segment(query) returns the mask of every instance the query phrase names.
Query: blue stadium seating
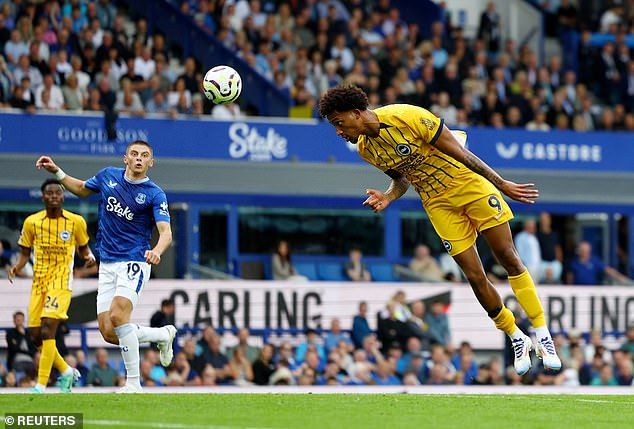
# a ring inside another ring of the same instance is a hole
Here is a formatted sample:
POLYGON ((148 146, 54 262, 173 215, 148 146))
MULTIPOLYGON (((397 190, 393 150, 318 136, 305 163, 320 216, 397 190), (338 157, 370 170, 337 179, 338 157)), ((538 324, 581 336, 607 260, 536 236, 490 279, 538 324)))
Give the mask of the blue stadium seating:
POLYGON ((344 276, 344 269, 342 264, 338 263, 320 263, 317 269, 318 275, 320 280, 329 281, 345 281, 350 280, 344 276))
POLYGON ((388 263, 374 263, 369 265, 369 270, 373 281, 390 282, 395 282, 399 280, 394 274, 393 268, 392 264, 388 263))
POLYGON ((306 277, 310 280, 320 280, 317 272, 317 267, 315 263, 305 262, 297 262, 293 264, 298 274, 302 275, 306 277))

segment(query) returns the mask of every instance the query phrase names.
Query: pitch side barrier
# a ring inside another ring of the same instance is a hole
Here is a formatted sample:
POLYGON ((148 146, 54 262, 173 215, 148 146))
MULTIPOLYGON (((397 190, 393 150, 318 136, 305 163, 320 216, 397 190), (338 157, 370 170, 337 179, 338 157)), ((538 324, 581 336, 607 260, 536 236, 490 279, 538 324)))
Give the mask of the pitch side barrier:
MULTIPOLYGON (((501 350, 504 346, 504 335, 497 331, 478 303, 469 285, 450 283, 417 283, 313 282, 297 283, 278 281, 169 280, 152 279, 149 287, 145 290, 131 318, 131 323, 147 325, 153 314, 159 309, 162 300, 168 298, 175 302, 175 324, 183 333, 194 332, 212 325, 217 331, 230 332, 245 327, 266 341, 281 340, 280 336, 301 334, 310 328, 326 332, 330 327, 333 319, 339 319, 343 328, 351 328, 353 318, 361 301, 367 302, 369 329, 377 330, 377 318, 398 290, 405 292, 407 302, 423 301, 429 309, 432 303, 441 301, 446 312, 454 345, 467 340, 476 350, 501 350)), ((628 327, 634 324, 634 288, 613 286, 559 286, 539 285, 539 293, 552 332, 568 332, 572 330, 587 333, 595 329, 609 336, 604 343, 610 349, 620 347, 618 339, 628 327)), ((86 342, 89 347, 103 346, 104 342, 97 331, 96 306, 97 279, 76 279, 73 285, 73 297, 69 311, 68 325, 81 327, 65 338, 69 347, 83 347, 86 342)), ((17 278, 12 288, 0 288, 0 326, 12 326, 12 314, 17 310, 25 310, 30 298, 30 280, 17 278)), ((518 305, 510 286, 498 284, 497 288, 506 307, 515 309, 518 305)), ((0 336, 0 344, 6 344, 0 336)))

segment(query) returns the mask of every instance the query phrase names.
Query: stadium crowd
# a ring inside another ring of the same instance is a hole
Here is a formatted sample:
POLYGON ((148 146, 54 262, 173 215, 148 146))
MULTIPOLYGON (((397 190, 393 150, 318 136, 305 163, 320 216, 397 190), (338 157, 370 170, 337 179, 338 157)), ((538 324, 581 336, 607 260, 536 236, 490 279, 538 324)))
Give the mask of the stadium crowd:
MULTIPOLYGON (((369 94, 372 108, 387 103, 406 102, 429 108, 452 126, 524 127, 531 130, 570 129, 578 130, 634 130, 634 66, 625 37, 632 31, 633 2, 614 1, 597 22, 577 11, 571 1, 563 1, 555 11, 543 7, 547 22, 556 21, 555 28, 581 32, 579 50, 573 65, 564 64, 557 54, 540 63, 537 53, 511 39, 501 40, 501 20, 493 2, 483 11, 476 39, 466 39, 463 28, 453 25, 450 14, 443 8, 443 19, 431 25, 431 37, 424 39, 416 22, 408 22, 388 0, 299 0, 284 2, 269 0, 170 0, 197 25, 205 29, 292 99, 291 116, 314 116, 316 101, 323 91, 344 81, 362 86, 369 94), (616 41, 597 46, 590 41, 593 30, 616 34, 616 41)), ((171 115, 208 113, 212 107, 200 94, 201 66, 194 58, 178 58, 178 46, 169 42, 161 32, 148 28, 147 20, 141 16, 132 24, 130 17, 106 0, 5 1, 0 1, 0 106, 36 110, 105 111, 108 115, 153 113, 171 115)), ((215 106, 211 116, 228 119, 243 115, 239 105, 215 106)), ((248 114, 256 114, 252 106, 243 106, 248 114)))
MULTIPOLYGON (((584 385, 630 385, 633 380, 634 326, 629 328, 619 347, 609 351, 600 332, 594 330, 587 338, 574 331, 554 337, 557 351, 563 362, 563 370, 557 374, 547 372, 536 359, 532 370, 522 377, 517 375, 513 367, 513 349, 507 344, 503 354, 481 355, 479 359, 469 343, 452 344, 443 302, 432 302, 428 312, 423 301, 406 302, 406 292, 398 291, 378 316, 378 330, 372 331, 368 325, 367 303, 362 302, 348 329, 344 331, 341 320, 333 319, 328 329, 320 333, 312 329, 297 337, 279 338, 264 344, 252 336, 247 328, 222 334, 209 325, 199 334, 184 331, 178 339, 180 346, 173 363, 167 368, 160 366, 158 351, 152 347, 145 349, 140 363, 143 386, 290 385, 505 385, 527 384, 575 386, 584 385)), ((18 311, 14 316, 14 328, 7 333, 8 351, 8 369, 0 364, 0 387, 28 387, 33 384, 39 361, 39 353, 31 343, 24 325, 24 315, 18 311)), ((65 359, 82 373, 79 386, 115 386, 124 381, 125 368, 109 355, 107 349, 99 348, 89 357, 81 350, 65 353, 65 359)), ((173 304, 166 300, 162 305, 163 324, 173 320, 173 304)), ((525 316, 517 314, 519 323, 528 324, 525 316)), ((49 382, 54 385, 55 377, 49 382)))

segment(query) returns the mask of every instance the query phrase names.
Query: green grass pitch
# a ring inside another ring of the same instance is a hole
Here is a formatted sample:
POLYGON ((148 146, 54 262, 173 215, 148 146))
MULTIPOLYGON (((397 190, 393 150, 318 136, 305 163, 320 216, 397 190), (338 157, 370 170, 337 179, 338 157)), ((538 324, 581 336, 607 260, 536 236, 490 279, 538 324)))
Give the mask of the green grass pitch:
POLYGON ((446 428, 469 429, 487 428, 532 429, 589 428, 634 429, 634 396, 520 395, 452 395, 358 394, 161 394, 125 395, 104 394, 74 395, 50 394, 46 395, 0 395, 0 416, 6 413, 65 412, 81 412, 84 416, 84 428, 241 429, 355 429, 446 428))

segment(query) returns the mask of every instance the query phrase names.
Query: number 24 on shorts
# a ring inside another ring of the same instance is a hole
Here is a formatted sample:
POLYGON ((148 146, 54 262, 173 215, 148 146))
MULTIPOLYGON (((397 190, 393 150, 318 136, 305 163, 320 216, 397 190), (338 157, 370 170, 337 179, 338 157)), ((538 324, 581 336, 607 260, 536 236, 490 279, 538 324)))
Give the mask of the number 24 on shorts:
POLYGON ((51 299, 51 296, 47 296, 46 299, 46 301, 43 308, 48 309, 52 308, 58 311, 59 305, 57 302, 57 297, 55 297, 51 299))

